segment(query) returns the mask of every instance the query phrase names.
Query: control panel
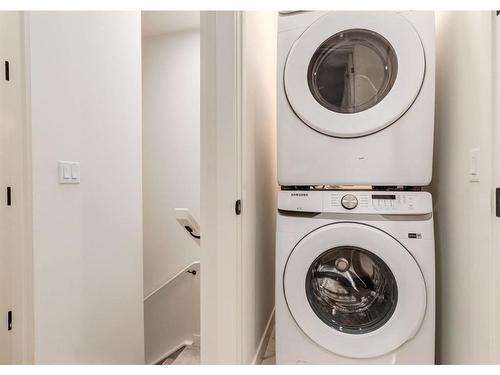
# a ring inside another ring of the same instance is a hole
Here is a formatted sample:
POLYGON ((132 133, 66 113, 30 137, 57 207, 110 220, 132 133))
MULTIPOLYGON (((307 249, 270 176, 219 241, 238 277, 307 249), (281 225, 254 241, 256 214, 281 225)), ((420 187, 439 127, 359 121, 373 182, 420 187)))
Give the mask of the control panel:
POLYGON ((296 191, 280 191, 278 198, 278 208, 286 211, 290 211, 318 213, 322 212, 329 213, 348 213, 383 214, 423 214, 432 213, 432 198, 430 194, 426 192, 418 192, 396 191, 392 192, 380 191, 355 191, 333 190, 313 191, 315 190, 300 190, 296 191))

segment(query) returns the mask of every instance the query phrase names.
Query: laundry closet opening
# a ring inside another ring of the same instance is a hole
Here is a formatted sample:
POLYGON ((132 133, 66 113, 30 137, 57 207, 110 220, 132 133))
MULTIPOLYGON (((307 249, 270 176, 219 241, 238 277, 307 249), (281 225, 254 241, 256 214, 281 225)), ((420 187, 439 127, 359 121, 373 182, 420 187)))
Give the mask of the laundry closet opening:
POLYGON ((145 355, 146 364, 200 364, 200 231, 199 226, 200 206, 200 12, 142 12, 142 128, 144 289, 145 355))

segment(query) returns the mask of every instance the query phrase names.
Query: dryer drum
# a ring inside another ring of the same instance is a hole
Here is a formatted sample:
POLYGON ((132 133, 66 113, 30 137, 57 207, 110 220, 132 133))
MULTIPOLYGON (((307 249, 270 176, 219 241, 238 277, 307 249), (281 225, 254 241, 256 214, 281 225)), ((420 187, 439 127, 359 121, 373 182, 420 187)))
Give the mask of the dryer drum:
POLYGON ((383 100, 392 88, 397 75, 398 67, 396 52, 389 42, 381 35, 373 31, 361 29, 349 29, 336 34, 329 38, 319 46, 310 61, 307 75, 309 87, 316 100, 323 106, 332 111, 340 113, 356 113, 371 108, 383 100))

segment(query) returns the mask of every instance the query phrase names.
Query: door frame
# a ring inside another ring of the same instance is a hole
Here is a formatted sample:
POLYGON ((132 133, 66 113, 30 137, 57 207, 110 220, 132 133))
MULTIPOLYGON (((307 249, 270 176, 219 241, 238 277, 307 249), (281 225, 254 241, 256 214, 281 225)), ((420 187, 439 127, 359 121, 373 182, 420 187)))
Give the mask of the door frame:
POLYGON ((484 82, 493 82, 485 85, 484 97, 491 97, 490 101, 484 100, 484 108, 479 109, 484 117, 484 122, 492 127, 484 134, 483 139, 490 139, 490 145, 491 149, 487 150, 487 157, 485 161, 487 172, 491 172, 490 180, 485 180, 491 184, 490 212, 491 218, 491 236, 488 240, 490 261, 488 263, 488 282, 492 285, 491 293, 497 297, 488 310, 488 318, 485 324, 492 328, 488 329, 489 336, 486 340, 488 351, 484 357, 486 363, 497 363, 500 356, 500 320, 499 316, 500 308, 500 276, 497 271, 500 260, 500 220, 496 215, 496 189, 500 187, 500 112, 498 105, 500 98, 500 14, 496 11, 490 11, 483 17, 486 21, 480 26, 486 31, 491 32, 490 44, 492 49, 483 52, 485 61, 490 61, 489 69, 481 69, 481 77, 484 77, 484 82))
POLYGON ((243 362, 242 279, 242 216, 236 213, 236 206, 242 195, 242 73, 241 69, 242 43, 242 13, 237 11, 210 11, 201 13, 200 20, 201 44, 200 48, 201 70, 200 124, 201 190, 200 196, 201 216, 201 285, 200 289, 201 331, 201 364, 239 364, 243 362))
MULTIPOLYGON (((34 364, 33 284, 32 227, 31 158, 30 96, 29 61, 29 24, 28 15, 23 11, 11 11, 9 24, 12 50, 9 57, 10 61, 10 77, 11 91, 14 96, 11 103, 14 107, 14 125, 11 130, 10 137, 10 144, 9 183, 12 188, 12 205, 9 209, 11 236, 8 242, 11 251, 12 281, 12 300, 11 304, 13 313, 12 344, 11 364, 34 364)), ((5 187, 1 187, 3 193, 5 187)))

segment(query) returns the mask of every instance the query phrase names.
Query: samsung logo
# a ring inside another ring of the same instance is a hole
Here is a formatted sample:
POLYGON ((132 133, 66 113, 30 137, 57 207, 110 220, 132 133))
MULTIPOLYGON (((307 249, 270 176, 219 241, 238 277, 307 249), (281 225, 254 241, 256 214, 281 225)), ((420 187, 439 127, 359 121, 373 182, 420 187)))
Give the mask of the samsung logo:
POLYGON ((308 196, 308 193, 291 193, 291 196, 295 196, 306 197, 308 196))

